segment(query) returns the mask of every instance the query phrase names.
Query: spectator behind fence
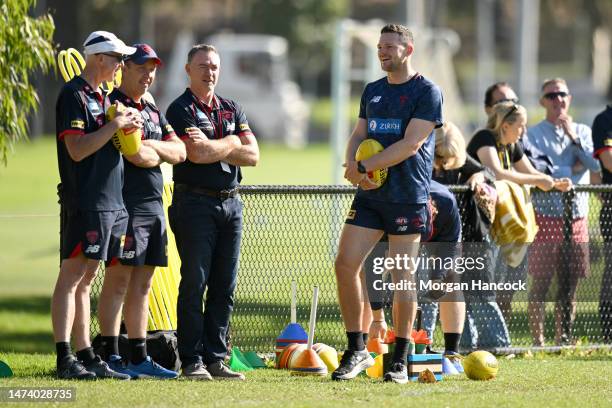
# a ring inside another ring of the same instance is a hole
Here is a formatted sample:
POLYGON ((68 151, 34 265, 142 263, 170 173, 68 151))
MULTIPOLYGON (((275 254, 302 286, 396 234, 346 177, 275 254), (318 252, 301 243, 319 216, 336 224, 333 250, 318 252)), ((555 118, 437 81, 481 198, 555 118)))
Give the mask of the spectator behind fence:
MULTIPOLYGON (((512 102, 502 102, 493 106, 492 110, 487 123, 487 128, 477 132, 468 145, 467 153, 492 170, 498 180, 508 180, 521 185, 527 184, 534 185, 545 191, 555 188, 564 191, 572 187, 571 180, 566 178, 557 180, 535 169, 521 148, 517 143, 521 136, 525 133, 527 117, 525 108, 512 102)), ((505 304, 509 305, 513 295, 513 292, 505 292, 505 304)), ((516 281, 523 276, 507 276, 503 280, 516 281)))
MULTIPOLYGON (((482 254, 474 254, 475 247, 474 242, 487 242, 488 228, 483 231, 485 225, 489 226, 492 219, 486 220, 481 220, 482 215, 473 201, 473 194, 480 194, 482 189, 487 189, 481 184, 487 181, 493 181, 495 177, 491 170, 487 168, 466 153, 464 137, 459 129, 450 122, 446 122, 442 128, 436 129, 436 139, 433 169, 433 180, 443 184, 469 184, 472 191, 464 196, 463 200, 462 235, 462 242, 470 243, 463 247, 463 256, 473 258, 482 254)), ((462 348, 474 349, 478 347, 506 347, 510 345, 510 338, 504 318, 495 300, 495 292, 489 292, 479 291, 478 293, 470 292, 465 292, 466 312, 465 325, 461 339, 462 348)), ((482 281, 493 282, 494 261, 495 256, 492 252, 492 247, 486 243, 486 258, 489 263, 483 272, 484 275, 476 277, 473 273, 463 278, 468 280, 477 279, 482 281)), ((432 320, 435 325, 435 314, 437 310, 434 305, 423 304, 424 327, 430 327, 432 320)))
MULTIPOLYGON (((602 203, 599 222, 600 222, 600 230, 604 241, 605 267, 601 287, 599 307, 603 338, 605 343, 612 343, 612 192, 606 192, 601 195, 602 203)), ((597 115, 593 122, 592 133, 594 145, 594 156, 599 160, 602 170, 602 184, 612 184, 612 104, 609 104, 604 111, 597 115)))
MULTIPOLYGON (((545 298, 553 277, 557 271, 558 289, 555 319, 555 344, 569 341, 571 325, 575 316, 577 283, 579 279, 589 275, 588 225, 587 221, 588 207, 588 195, 584 193, 578 194, 572 204, 572 221, 571 246, 564 252, 560 243, 564 242, 564 204, 563 197, 560 193, 544 194, 536 192, 533 197, 537 220, 540 229, 535 239, 536 246, 531 248, 529 272, 534 279, 529 298, 529 316, 534 345, 542 346, 544 342, 544 324, 545 298)), ((583 124, 575 123, 568 114, 571 98, 566 82, 561 77, 544 81, 541 90, 540 104, 546 109, 546 118, 528 130, 527 136, 530 142, 548 156, 553 164, 553 176, 571 178, 573 184, 589 184, 589 171, 600 172, 599 162, 593 156, 593 145, 590 128, 583 124)))
MULTIPOLYGON (((503 256, 498 256, 499 252, 499 247, 491 247, 493 259, 494 271, 498 281, 503 282, 513 282, 526 276, 527 262, 527 257, 516 267, 508 265, 503 256)), ((518 104, 519 100, 516 94, 507 82, 497 82, 487 88, 485 95, 484 106, 485 112, 489 117, 493 111, 493 107, 499 103, 510 102, 518 104)), ((517 144, 523 151, 535 169, 543 173, 550 175, 552 172, 552 164, 547 156, 537 149, 524 137, 518 140, 517 144)), ((510 320, 512 313, 511 303, 514 293, 501 291, 497 295, 496 300, 507 322, 510 320)))

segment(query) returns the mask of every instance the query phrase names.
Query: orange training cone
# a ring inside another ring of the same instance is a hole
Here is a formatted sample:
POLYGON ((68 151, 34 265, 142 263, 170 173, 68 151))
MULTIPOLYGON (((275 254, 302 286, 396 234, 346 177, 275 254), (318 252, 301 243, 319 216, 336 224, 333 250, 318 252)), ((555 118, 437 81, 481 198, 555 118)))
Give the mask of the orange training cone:
POLYGON ((366 347, 369 352, 373 352, 379 355, 388 353, 388 345, 381 342, 382 341, 378 338, 373 338, 369 339, 366 347))
POLYGON ((316 314, 318 302, 318 287, 315 285, 313 292, 313 299, 311 307, 311 312, 309 326, 307 349, 300 353, 295 362, 291 368, 291 373, 294 375, 314 375, 323 376, 327 375, 328 371, 327 367, 316 352, 312 348, 314 334, 316 322, 316 314))

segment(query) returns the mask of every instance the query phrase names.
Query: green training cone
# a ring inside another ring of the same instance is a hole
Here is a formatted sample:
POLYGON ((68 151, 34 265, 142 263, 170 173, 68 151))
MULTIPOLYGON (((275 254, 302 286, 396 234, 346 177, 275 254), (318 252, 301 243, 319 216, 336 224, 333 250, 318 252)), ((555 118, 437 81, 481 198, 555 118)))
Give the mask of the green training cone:
POLYGON ((232 350, 231 357, 229 363, 229 367, 234 371, 250 371, 254 369, 247 361, 242 353, 237 347, 233 347, 232 350))
POLYGON ((253 351, 250 351, 243 354, 244 359, 251 367, 256 369, 259 368, 266 368, 266 365, 262 359, 253 351))
POLYGON ((13 372, 6 362, 0 361, 0 378, 12 377, 13 376, 13 372))

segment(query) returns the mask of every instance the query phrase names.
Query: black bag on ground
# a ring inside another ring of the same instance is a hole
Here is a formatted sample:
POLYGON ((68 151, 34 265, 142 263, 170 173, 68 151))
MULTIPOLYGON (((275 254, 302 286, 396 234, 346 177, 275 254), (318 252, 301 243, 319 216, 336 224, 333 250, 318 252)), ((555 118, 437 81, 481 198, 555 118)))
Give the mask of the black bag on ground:
MULTIPOLYGON (((178 371, 180 367, 180 361, 178 352, 176 331, 169 331, 160 330, 148 332, 146 341, 147 345, 147 353, 154 361, 169 370, 178 371)), ((122 357, 127 360, 129 359, 129 343, 127 334, 123 333, 119 335, 119 351, 122 357)), ((98 334, 93 340, 92 345, 96 354, 100 355, 103 359, 107 360, 108 358, 102 345, 101 335, 98 334)))

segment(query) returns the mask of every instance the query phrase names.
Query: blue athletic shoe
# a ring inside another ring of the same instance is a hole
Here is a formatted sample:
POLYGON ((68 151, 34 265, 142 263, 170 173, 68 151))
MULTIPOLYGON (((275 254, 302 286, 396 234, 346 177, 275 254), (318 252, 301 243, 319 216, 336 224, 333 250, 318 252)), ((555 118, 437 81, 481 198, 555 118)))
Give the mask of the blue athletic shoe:
POLYGON ((174 371, 169 370, 161 366, 152 360, 150 356, 147 356, 145 361, 137 365, 130 362, 128 365, 128 369, 136 373, 141 378, 169 379, 173 379, 178 378, 178 373, 174 371))
POLYGON ((462 364, 462 360, 461 362, 462 357, 459 353, 451 351, 445 351, 444 354, 445 359, 448 359, 449 361, 454 367, 458 374, 464 373, 464 370, 462 364))
POLYGON ((449 358, 445 357, 443 357, 442 366, 442 371, 444 375, 458 375, 459 373, 456 369, 454 365, 450 360, 449 358))
POLYGON ((107 364, 113 371, 129 375, 133 379, 138 379, 139 375, 135 372, 127 368, 126 367, 122 360, 122 357, 118 355, 110 355, 107 364))

